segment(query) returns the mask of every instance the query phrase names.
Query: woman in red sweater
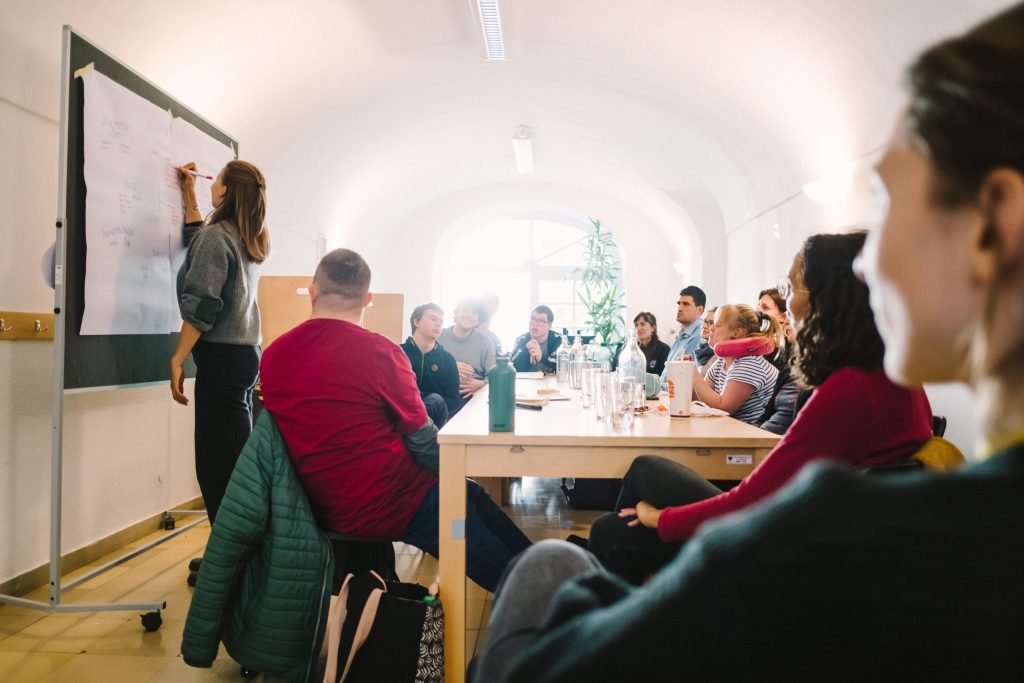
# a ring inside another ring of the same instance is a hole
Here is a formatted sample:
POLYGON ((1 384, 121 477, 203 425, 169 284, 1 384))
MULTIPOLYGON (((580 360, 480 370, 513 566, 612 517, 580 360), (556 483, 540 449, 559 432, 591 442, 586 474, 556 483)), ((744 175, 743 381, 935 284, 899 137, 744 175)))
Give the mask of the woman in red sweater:
POLYGON ((723 492, 683 465, 657 456, 640 456, 634 461, 624 479, 618 503, 619 512, 603 516, 594 523, 588 547, 607 567, 638 584, 673 558, 681 545, 703 522, 755 504, 778 490, 811 460, 826 459, 860 468, 905 461, 930 438, 932 414, 923 390, 903 388, 892 383, 881 368, 884 349, 869 306, 867 287, 854 276, 851 265, 865 242, 865 232, 843 234, 820 234, 808 238, 792 263, 787 293, 788 313, 797 331, 792 373, 804 386, 816 389, 787 432, 761 464, 731 491, 723 492))

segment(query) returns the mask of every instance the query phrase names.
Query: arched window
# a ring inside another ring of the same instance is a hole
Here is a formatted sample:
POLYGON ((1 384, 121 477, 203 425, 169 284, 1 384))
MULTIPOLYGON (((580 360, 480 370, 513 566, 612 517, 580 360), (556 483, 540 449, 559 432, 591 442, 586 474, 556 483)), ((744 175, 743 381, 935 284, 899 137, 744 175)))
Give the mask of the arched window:
MULTIPOLYGON (((452 318, 455 306, 460 299, 494 291, 500 299, 500 308, 491 326, 508 352, 515 337, 527 331, 530 310, 540 304, 548 305, 555 314, 553 330, 586 328, 587 314, 577 295, 572 270, 583 263, 583 239, 594 231, 589 223, 527 218, 495 221, 462 232, 448 242, 444 253, 435 261, 439 268, 439 300, 445 308, 448 321, 452 318)), ((616 259, 621 265, 621 258, 616 250, 616 259)))

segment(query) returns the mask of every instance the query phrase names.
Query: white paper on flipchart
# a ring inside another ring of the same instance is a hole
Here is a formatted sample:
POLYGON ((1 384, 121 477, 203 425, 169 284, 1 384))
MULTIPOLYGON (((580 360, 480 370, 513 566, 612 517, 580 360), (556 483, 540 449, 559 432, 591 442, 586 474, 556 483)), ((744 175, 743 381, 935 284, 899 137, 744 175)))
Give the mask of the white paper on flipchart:
MULTIPOLYGON (((180 118, 174 118, 171 122, 172 149, 177 166, 192 162, 196 163, 197 171, 203 175, 215 177, 228 161, 235 157, 232 149, 207 135, 190 123, 180 118)), ((175 277, 185 258, 185 248, 180 227, 182 219, 178 219, 177 226, 171 233, 171 273, 175 277)), ((197 203, 201 214, 207 217, 213 210, 210 193, 212 180, 196 177, 195 182, 197 203)), ((179 331, 181 324, 176 291, 172 287, 172 331, 179 331)), ((178 194, 178 205, 180 210, 180 192, 175 174, 175 190, 178 194)))
MULTIPOLYGON (((85 87, 84 120, 84 172, 86 187, 86 246, 85 305, 81 335, 166 334, 180 328, 174 277, 184 256, 181 196, 175 167, 195 160, 201 172, 213 176, 233 155, 231 148, 220 143, 93 69, 82 76, 85 87)), ((209 180, 196 182, 200 205, 209 211, 209 180)))

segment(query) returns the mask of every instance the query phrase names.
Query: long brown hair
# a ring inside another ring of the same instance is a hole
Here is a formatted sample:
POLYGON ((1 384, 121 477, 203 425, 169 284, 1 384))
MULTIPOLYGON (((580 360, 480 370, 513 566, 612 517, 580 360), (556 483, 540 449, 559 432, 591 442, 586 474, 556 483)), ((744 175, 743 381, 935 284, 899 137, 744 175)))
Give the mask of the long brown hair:
POLYGON ((251 260, 257 263, 263 262, 269 254, 270 244, 265 222, 266 208, 265 178, 258 168, 249 162, 234 160, 225 165, 222 178, 226 191, 222 204, 211 213, 208 224, 229 220, 237 226, 242 241, 251 260))
MULTIPOLYGON (((1024 4, 1017 4, 962 35, 928 48, 908 69, 906 79, 910 97, 907 119, 911 132, 931 162, 933 173, 931 192, 933 202, 944 208, 978 207, 981 189, 992 171, 1005 167, 1024 175, 1024 4)), ((1024 371, 1024 351, 1021 303, 1024 299, 1024 269, 1001 241, 989 215, 985 232, 997 256, 998 269, 983 302, 983 323, 974 331, 968 365, 973 381, 994 380, 1003 387, 983 387, 979 395, 992 425, 1013 412, 1013 403, 999 395, 1003 390, 1018 390, 1024 371), (1017 340, 1002 351, 999 358, 986 359, 997 320, 1009 321, 1017 340)))

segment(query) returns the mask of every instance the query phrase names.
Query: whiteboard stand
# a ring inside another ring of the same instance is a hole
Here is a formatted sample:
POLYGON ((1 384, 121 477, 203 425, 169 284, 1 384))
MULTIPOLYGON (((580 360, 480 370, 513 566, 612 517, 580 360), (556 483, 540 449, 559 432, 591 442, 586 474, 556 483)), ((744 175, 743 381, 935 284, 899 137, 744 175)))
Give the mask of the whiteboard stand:
MULTIPOLYGON (((72 75, 71 66, 73 45, 84 46, 107 59, 117 61, 65 24, 63 28, 62 44, 61 113, 58 206, 54 266, 54 285, 55 289, 51 437, 51 469, 49 575, 49 601, 45 602, 0 594, 0 604, 7 604, 54 613, 150 610, 141 617, 146 631, 156 631, 161 623, 160 610, 166 608, 166 602, 137 603, 61 604, 62 592, 73 588, 185 532, 206 520, 205 511, 189 510, 172 511, 182 514, 200 514, 199 519, 177 528, 158 539, 138 548, 75 579, 62 587, 60 571, 61 548, 63 420, 65 380, 66 331, 68 323, 66 277, 68 229, 67 221, 68 201, 67 191, 69 158, 70 94, 72 75)), ((139 79, 146 80, 122 63, 121 66, 139 79)), ((165 97, 174 100, 169 95, 152 86, 165 97)))

